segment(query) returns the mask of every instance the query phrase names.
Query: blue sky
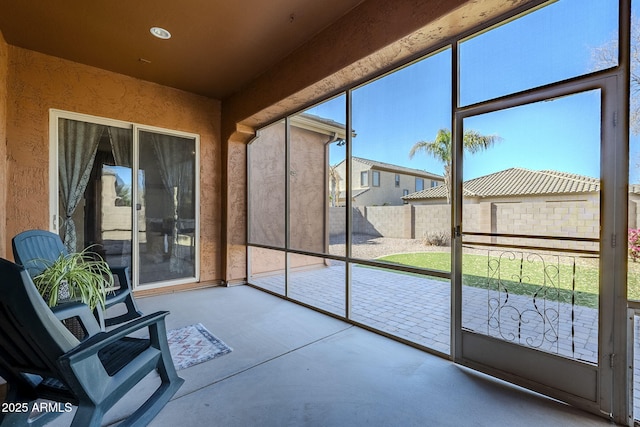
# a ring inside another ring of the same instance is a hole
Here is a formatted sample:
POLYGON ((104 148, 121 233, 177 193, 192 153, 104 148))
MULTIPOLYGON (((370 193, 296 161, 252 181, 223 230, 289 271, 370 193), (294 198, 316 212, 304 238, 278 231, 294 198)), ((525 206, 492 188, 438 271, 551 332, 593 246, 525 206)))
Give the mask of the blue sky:
MULTIPOLYGON (((460 48, 460 98, 463 105, 534 87, 583 74, 593 69, 592 51, 617 36, 617 0, 561 0, 538 11, 464 42, 460 48)), ((502 141, 486 152, 465 156, 464 178, 468 179, 512 167, 535 169, 552 169, 599 177, 600 113, 600 93, 593 91, 558 99, 465 119, 464 128, 501 136, 502 141)), ((421 153, 411 161, 407 153, 415 141, 433 139, 440 128, 450 128, 451 80, 451 52, 446 50, 353 91, 353 128, 358 135, 353 140, 353 155, 442 174, 443 164, 421 153)), ((309 110, 315 114, 345 123, 344 96, 309 110)), ((332 165, 344 157, 344 150, 333 147, 331 155, 332 165)), ((631 149, 632 169, 636 169, 633 159, 640 157, 636 149, 631 149)), ((640 182, 638 171, 632 170, 631 182, 640 182)), ((631 147, 638 147, 635 137, 631 147)))

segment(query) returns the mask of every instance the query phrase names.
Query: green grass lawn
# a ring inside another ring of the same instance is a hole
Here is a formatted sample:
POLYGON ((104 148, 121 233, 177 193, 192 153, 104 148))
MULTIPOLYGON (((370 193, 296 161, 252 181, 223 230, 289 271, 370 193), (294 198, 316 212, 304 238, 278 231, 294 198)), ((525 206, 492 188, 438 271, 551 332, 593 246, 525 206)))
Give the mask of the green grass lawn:
MULTIPOLYGON (((503 256, 500 260, 500 270, 499 274, 502 292, 506 289, 513 294, 536 296, 540 299, 555 300, 571 303, 574 296, 576 304, 596 308, 598 304, 598 271, 597 264, 593 262, 589 265, 576 265, 574 286, 573 267, 569 258, 562 259, 559 265, 557 259, 552 262, 552 257, 544 261, 537 257, 528 258, 526 253, 522 263, 519 258, 513 260, 503 256), (571 292, 575 285, 575 293, 571 292)), ((483 255, 464 254, 463 259, 463 285, 485 288, 498 289, 497 257, 491 257, 491 271, 488 266, 488 257, 483 255)), ((450 271, 450 254, 446 252, 426 252, 422 253, 396 254, 383 257, 378 259, 390 263, 440 270, 450 271)))

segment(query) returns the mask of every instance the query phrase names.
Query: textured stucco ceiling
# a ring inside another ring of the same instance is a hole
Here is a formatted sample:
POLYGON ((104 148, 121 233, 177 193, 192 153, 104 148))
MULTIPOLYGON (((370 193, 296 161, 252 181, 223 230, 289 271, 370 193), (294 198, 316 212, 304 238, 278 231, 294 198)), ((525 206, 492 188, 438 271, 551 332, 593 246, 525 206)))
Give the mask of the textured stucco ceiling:
POLYGON ((0 0, 0 31, 9 44, 218 99, 223 99, 244 88, 247 84, 363 1, 359 0, 180 0, 110 0, 68 0, 46 1, 0 0), (167 41, 154 38, 148 30, 153 26, 160 26, 170 31, 173 37, 167 41))

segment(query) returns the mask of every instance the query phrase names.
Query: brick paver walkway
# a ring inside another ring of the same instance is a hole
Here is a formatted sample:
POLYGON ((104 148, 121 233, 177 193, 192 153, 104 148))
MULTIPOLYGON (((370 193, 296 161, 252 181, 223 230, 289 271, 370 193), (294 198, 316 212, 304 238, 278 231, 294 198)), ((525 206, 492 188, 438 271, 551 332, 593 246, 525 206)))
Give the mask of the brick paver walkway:
MULTIPOLYGON (((450 285, 449 281, 365 267, 353 267, 351 274, 351 319, 358 322, 444 353, 450 353, 450 285)), ((563 303, 537 301, 537 308, 530 297, 509 294, 508 304, 498 315, 496 311, 489 321, 489 299, 498 297, 503 304, 505 295, 490 294, 486 289, 463 286, 463 327, 474 331, 550 352, 590 362, 597 362, 597 310, 563 303)), ((345 316, 345 271, 343 263, 333 262, 330 267, 294 272, 290 277, 288 297, 341 316, 345 316)), ((253 284, 284 295, 284 280, 282 276, 272 276, 252 280, 253 284)))

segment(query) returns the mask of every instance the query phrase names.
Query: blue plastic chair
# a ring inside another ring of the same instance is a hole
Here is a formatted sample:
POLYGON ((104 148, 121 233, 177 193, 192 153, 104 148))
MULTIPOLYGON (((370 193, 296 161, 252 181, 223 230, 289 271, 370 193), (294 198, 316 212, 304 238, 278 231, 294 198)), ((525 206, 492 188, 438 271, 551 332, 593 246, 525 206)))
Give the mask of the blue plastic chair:
POLYGON ((152 371, 157 370, 161 385, 119 426, 146 426, 173 396, 184 382, 177 374, 171 356, 166 335, 165 318, 169 312, 159 312, 138 318, 107 332, 103 332, 87 305, 78 302, 66 303, 50 309, 39 294, 30 276, 23 267, 0 258, 0 375, 7 381, 8 389, 5 405, 14 411, 0 411, 0 427, 38 425, 51 421, 53 413, 45 413, 40 417, 30 417, 30 410, 38 398, 60 402, 62 408, 77 407, 71 427, 99 427, 106 412, 152 371), (59 321, 73 317, 80 319, 89 336, 81 342, 59 321), (148 329, 148 339, 130 337, 129 335, 144 328, 148 329))
MULTIPOLYGON (((68 251, 57 234, 43 230, 29 230, 16 235, 12 240, 12 248, 15 261, 27 270, 32 278, 39 274, 47 267, 47 263, 55 261, 61 255, 67 255, 68 251)), ((128 273, 128 267, 120 267, 110 266, 112 273, 118 280, 119 288, 107 295, 105 304, 106 308, 112 307, 117 304, 124 304, 126 308, 126 313, 113 317, 105 319, 105 326, 113 326, 142 316, 142 312, 138 308, 132 293, 128 273)))

